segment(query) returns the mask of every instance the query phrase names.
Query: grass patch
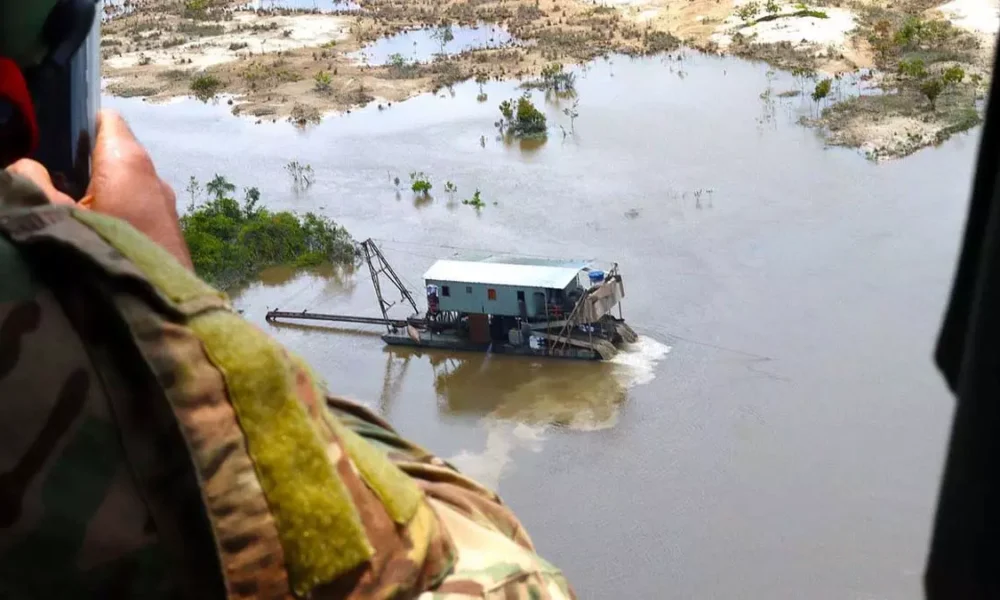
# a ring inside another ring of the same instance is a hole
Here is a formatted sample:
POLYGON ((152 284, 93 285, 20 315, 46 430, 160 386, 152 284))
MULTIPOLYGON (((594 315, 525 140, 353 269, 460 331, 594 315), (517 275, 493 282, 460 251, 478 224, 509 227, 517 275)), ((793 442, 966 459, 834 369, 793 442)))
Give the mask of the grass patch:
POLYGON ((209 74, 200 74, 191 79, 190 88, 193 93, 199 100, 206 101, 215 96, 222 87, 222 81, 216 76, 209 74))
POLYGON ((163 49, 179 46, 185 43, 186 39, 183 37, 178 36, 163 41, 161 45, 163 49))
POLYGON ((651 31, 645 37, 645 51, 649 54, 655 54, 669 52, 677 49, 680 45, 680 39, 666 32, 660 31, 651 31))
POLYGON ((223 25, 215 23, 202 23, 194 21, 182 21, 177 27, 177 32, 194 37, 200 37, 217 36, 221 35, 226 31, 223 25))
POLYGON ((285 83, 299 81, 303 76, 287 68, 285 60, 278 59, 270 62, 253 61, 240 71, 240 76, 252 90, 267 89, 285 83))
POLYGON ((166 81, 176 82, 186 80, 190 78, 190 72, 180 69, 170 69, 168 70, 157 73, 157 77, 166 81))

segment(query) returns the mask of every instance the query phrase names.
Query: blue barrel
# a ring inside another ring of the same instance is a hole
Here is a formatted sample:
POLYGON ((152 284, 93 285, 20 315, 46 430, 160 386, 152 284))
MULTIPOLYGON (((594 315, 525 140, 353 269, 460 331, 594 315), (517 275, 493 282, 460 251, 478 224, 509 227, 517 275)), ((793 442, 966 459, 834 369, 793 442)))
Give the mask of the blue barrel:
POLYGON ((590 283, 595 284, 599 283, 603 281, 605 277, 605 273, 602 271, 591 271, 589 274, 590 283))

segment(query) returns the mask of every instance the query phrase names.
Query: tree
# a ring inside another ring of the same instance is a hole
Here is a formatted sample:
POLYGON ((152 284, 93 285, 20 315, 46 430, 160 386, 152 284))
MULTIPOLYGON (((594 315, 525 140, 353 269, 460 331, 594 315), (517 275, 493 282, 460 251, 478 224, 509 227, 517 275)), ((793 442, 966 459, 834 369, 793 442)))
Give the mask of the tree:
MULTIPOLYGON (((259 205, 260 195, 256 187, 245 190, 245 199, 242 206, 232 197, 217 196, 180 219, 181 229, 189 249, 196 273, 211 283, 223 289, 251 280, 260 270, 273 265, 290 265, 301 267, 325 263, 352 264, 357 256, 355 244, 346 231, 328 219, 309 213, 301 217, 289 212, 271 212, 259 205)), ((217 175, 215 181, 229 183, 222 177, 217 175)), ((229 190, 229 185, 223 185, 220 189, 229 190)))
POLYGON ((570 118, 571 124, 571 131, 575 131, 575 118, 579 117, 578 109, 577 111, 579 100, 575 99, 571 107, 564 108, 563 112, 566 116, 570 118))
POLYGON ((191 79, 190 88, 196 98, 204 102, 214 97, 222 86, 222 82, 218 77, 208 74, 200 74, 191 79))
POLYGON ((193 211, 197 203, 197 200, 201 193, 201 185, 194 176, 190 176, 189 181, 185 189, 189 196, 189 205, 188 210, 193 211))
POLYGON ((877 21, 873 26, 871 34, 867 37, 870 44, 875 51, 879 64, 885 63, 896 48, 894 43, 892 29, 892 23, 885 19, 877 21))
POLYGON ((501 120, 496 124, 502 134, 508 134, 516 137, 539 136, 544 135, 547 129, 547 120, 545 114, 538 110, 531 101, 529 95, 526 93, 515 102, 511 100, 506 100, 500 104, 501 120))
POLYGON ((244 207, 243 206, 244 216, 247 219, 251 219, 256 217, 262 209, 258 205, 260 198, 260 192, 258 188, 254 187, 250 187, 245 190, 244 207))
POLYGON ((449 25, 444 25, 436 29, 431 37, 439 41, 440 47, 440 53, 444 54, 444 49, 447 43, 453 40, 454 37, 450 23, 449 25))
POLYGON ((216 199, 222 199, 228 194, 233 192, 236 190, 236 186, 228 181, 223 175, 216 174, 214 178, 206 184, 205 189, 210 195, 216 199))
POLYGON ((812 94, 812 99, 817 102, 827 97, 831 91, 832 83, 831 79, 827 78, 817 83, 812 94))
POLYGON ((916 79, 921 79, 925 77, 927 73, 924 61, 917 58, 900 61, 898 69, 900 74, 916 79))
POLYGON ((543 89, 552 90, 559 92, 568 91, 573 89, 575 85, 575 76, 573 73, 564 71, 563 65, 559 63, 552 63, 542 68, 541 74, 541 81, 543 89))
POLYGON ((737 16, 748 25, 753 21, 759 13, 760 9, 759 3, 755 0, 741 5, 736 11, 737 16))
POLYGON ((768 14, 773 15, 777 14, 779 12, 780 8, 776 0, 767 0, 765 5, 765 9, 768 14))
POLYGON ((474 81, 478 84, 479 88, 479 93, 477 96, 477 102, 484 102, 488 99, 488 95, 484 92, 484 84, 490 81, 485 73, 477 73, 474 81))
POLYGON ((928 100, 932 111, 936 110, 936 101, 945 88, 945 83, 942 77, 932 77, 922 82, 919 87, 920 90, 928 100))
POLYGON ((327 92, 331 89, 332 79, 331 75, 326 71, 320 70, 314 77, 316 91, 327 92))

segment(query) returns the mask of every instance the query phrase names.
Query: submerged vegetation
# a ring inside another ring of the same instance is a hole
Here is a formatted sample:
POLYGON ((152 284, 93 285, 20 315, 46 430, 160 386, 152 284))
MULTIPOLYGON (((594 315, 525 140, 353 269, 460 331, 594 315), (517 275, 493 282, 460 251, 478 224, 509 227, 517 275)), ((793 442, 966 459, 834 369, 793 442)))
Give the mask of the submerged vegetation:
POLYGON ((428 176, 422 172, 410 172, 411 189, 414 193, 419 194, 425 197, 429 196, 430 191, 433 187, 428 176))
POLYGON ((354 242, 346 230, 331 220, 310 212, 302 216, 287 211, 271 212, 260 205, 260 192, 255 188, 246 188, 242 204, 234 198, 236 186, 219 174, 204 186, 209 198, 199 206, 201 186, 193 176, 186 188, 191 197, 188 213, 181 217, 181 228, 198 275, 219 288, 226 289, 248 282, 266 268, 277 265, 290 265, 306 267, 330 263, 339 264, 353 264, 356 255, 354 242))
POLYGON ((536 80, 527 82, 521 85, 527 89, 539 89, 547 91, 562 92, 569 92, 575 89, 575 75, 571 72, 565 71, 563 65, 559 63, 551 63, 542 68, 540 78, 536 80))
POLYGON ((545 135, 547 130, 547 120, 545 114, 538 110, 531 101, 530 94, 526 93, 516 100, 506 100, 500 104, 499 108, 502 118, 495 124, 502 134, 517 137, 540 137, 545 135))
POLYGON ((287 171, 292 179, 293 189, 297 192, 306 190, 314 183, 314 172, 312 167, 308 164, 300 163, 296 161, 291 161, 285 167, 286 173, 287 171))
POLYGON ((477 188, 472 197, 472 198, 463 200, 462 204, 471 206, 477 210, 481 209, 486 206, 485 202, 481 199, 481 192, 477 188))

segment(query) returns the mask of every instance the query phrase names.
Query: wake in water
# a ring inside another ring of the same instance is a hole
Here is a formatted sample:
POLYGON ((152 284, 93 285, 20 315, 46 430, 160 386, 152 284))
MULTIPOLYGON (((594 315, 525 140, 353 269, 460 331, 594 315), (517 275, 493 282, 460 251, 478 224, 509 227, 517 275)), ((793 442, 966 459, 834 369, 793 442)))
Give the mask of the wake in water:
POLYGON ((655 367, 671 351, 671 347, 646 336, 640 336, 636 343, 627 345, 625 349, 621 351, 609 362, 616 365, 615 374, 620 377, 623 384, 626 388, 647 384, 655 379, 655 367))
POLYGON ((593 370, 594 378, 585 380, 568 399, 563 381, 547 381, 544 376, 521 387, 507 400, 483 419, 482 424, 486 432, 485 448, 480 452, 462 451, 448 460, 464 471, 496 491, 504 475, 512 468, 514 451, 520 449, 536 453, 541 451, 550 430, 556 426, 575 431, 593 431, 611 428, 616 425, 620 403, 627 399, 627 390, 655 380, 657 364, 667 356, 672 347, 645 336, 640 336, 638 341, 623 348, 610 363, 610 372, 593 370), (607 381, 609 375, 615 381, 607 381))

